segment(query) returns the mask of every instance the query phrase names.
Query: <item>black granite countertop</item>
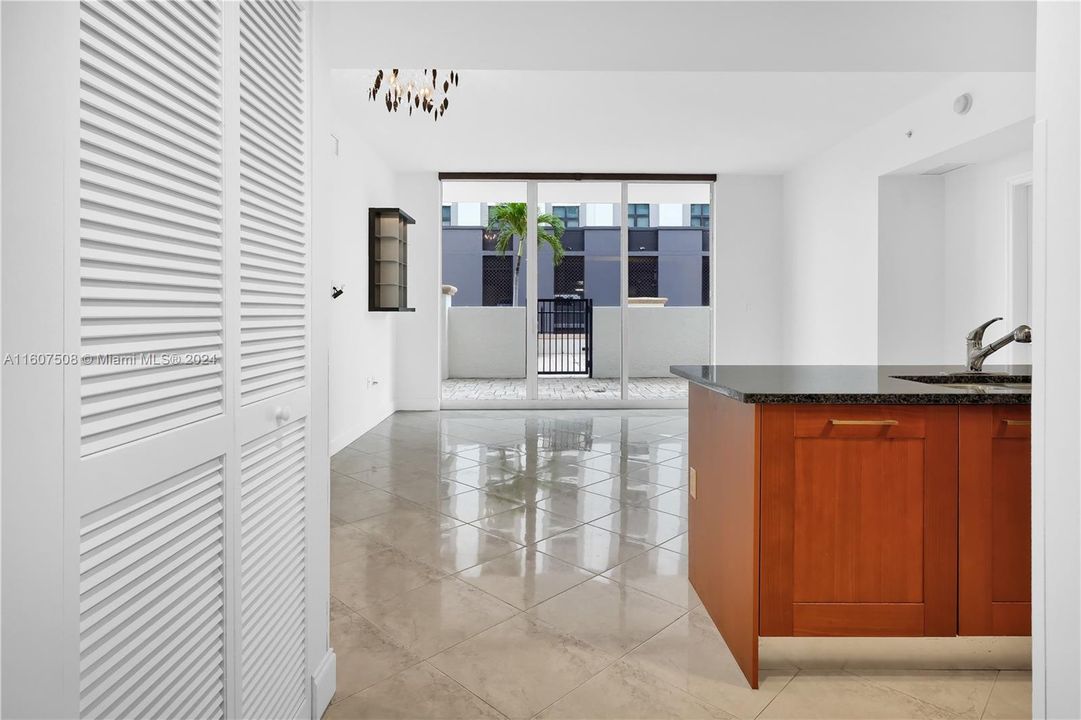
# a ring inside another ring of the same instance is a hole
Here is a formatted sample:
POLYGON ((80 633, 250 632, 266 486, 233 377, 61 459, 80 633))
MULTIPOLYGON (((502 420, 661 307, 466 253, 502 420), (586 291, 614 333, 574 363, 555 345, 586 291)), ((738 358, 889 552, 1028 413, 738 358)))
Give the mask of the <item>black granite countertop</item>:
POLYGON ((669 368, 673 374, 745 403, 760 404, 1030 404, 1031 365, 987 366, 984 373, 974 378, 950 374, 964 372, 964 367, 935 365, 897 366, 798 365, 782 366, 698 366, 676 365, 669 368), (964 387, 972 379, 980 380, 980 387, 964 387), (920 382, 910 378, 920 378, 929 382, 920 382))

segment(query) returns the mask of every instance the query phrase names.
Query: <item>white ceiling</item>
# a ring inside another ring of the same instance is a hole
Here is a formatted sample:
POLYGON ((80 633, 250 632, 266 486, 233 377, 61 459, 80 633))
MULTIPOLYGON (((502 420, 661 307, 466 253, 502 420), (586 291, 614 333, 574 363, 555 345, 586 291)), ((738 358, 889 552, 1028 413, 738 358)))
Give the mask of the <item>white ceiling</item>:
POLYGON ((335 68, 404 67, 436 66, 451 69, 549 70, 846 71, 1033 71, 1035 67, 1035 2, 1031 0, 975 0, 733 1, 681 2, 669 0, 601 2, 592 1, 450 2, 373 2, 321 0, 314 5, 316 39, 328 65, 335 68))
POLYGON ((451 91, 448 113, 436 124, 429 116, 388 113, 383 105, 366 100, 371 71, 335 71, 335 98, 344 119, 356 123, 393 168, 404 171, 665 172, 771 173, 784 171, 927 93, 949 76, 942 73, 789 73, 502 71, 461 71, 461 85, 451 91))
POLYGON ((1035 3, 1030 0, 906 1, 667 1, 365 2, 324 0, 313 5, 313 35, 318 67, 333 68, 337 108, 360 127, 395 168, 408 171, 723 172, 782 172, 928 93, 955 72, 1034 70, 1035 3), (462 84, 451 92, 449 110, 437 125, 428 117, 393 114, 365 98, 373 67, 432 67, 459 70, 462 84))

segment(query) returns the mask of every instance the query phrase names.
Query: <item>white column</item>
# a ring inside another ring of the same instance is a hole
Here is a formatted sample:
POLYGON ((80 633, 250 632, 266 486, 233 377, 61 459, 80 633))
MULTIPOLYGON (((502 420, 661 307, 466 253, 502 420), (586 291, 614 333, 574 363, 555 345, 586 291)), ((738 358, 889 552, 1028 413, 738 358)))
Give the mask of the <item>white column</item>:
POLYGON ((537 318, 538 290, 537 272, 538 256, 537 240, 538 236, 537 222, 538 212, 538 187, 536 181, 528 181, 527 186, 527 222, 526 253, 527 270, 526 281, 527 298, 526 311, 526 398, 534 401, 538 396, 537 318))
POLYGON ((709 286, 709 326, 710 330, 709 361, 712 364, 716 363, 717 351, 717 339, 716 321, 718 289, 718 269, 714 260, 717 256, 717 245, 719 241, 716 229, 718 225, 717 221, 716 200, 716 182, 709 182, 709 225, 708 229, 709 239, 709 256, 708 260, 710 269, 709 286))
POLYGON ((629 366, 628 353, 629 336, 627 332, 628 312, 629 277, 628 273, 629 259, 629 236, 627 210, 628 206, 628 182, 621 182, 621 202, 619 210, 620 232, 620 366, 620 398, 625 401, 628 397, 628 370, 629 366))

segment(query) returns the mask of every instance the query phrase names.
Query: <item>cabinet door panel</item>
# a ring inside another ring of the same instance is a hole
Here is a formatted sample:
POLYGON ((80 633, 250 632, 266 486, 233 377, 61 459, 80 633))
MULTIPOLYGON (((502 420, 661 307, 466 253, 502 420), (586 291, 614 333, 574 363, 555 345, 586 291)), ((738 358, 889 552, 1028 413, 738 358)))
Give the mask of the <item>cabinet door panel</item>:
POLYGON ((1031 630, 1031 501, 1029 408, 1025 406, 985 406, 961 409, 959 421, 960 468, 959 547, 959 631, 961 635, 1026 635, 1031 630))
POLYGON ((923 556, 923 444, 921 440, 829 439, 798 439, 795 448, 795 491, 794 602, 921 602, 923 595, 922 578, 923 556))
POLYGON ((949 407, 841 406, 765 407, 762 415, 761 480, 762 511, 761 630, 763 635, 953 635, 956 631, 957 409, 949 407))
POLYGON ((797 603, 793 607, 793 634, 800 636, 919 636, 924 634, 924 611, 921 603, 797 603))

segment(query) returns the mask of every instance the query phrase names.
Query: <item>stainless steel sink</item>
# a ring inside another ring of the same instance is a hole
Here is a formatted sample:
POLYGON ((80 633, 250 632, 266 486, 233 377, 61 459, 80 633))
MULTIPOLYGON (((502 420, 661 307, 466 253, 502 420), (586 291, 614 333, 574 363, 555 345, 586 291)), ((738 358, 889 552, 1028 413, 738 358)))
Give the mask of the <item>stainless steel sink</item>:
POLYGON ((990 394, 1017 391, 1031 391, 1031 383, 1019 382, 994 382, 990 383, 982 382, 968 382, 966 383, 932 383, 939 387, 945 387, 953 389, 957 389, 981 392, 990 394))
POLYGON ((908 375, 891 376, 896 379, 905 380, 947 388, 987 393, 1006 393, 1031 390, 1031 377, 1027 375, 1010 375, 998 373, 983 373, 960 372, 926 376, 908 375))

